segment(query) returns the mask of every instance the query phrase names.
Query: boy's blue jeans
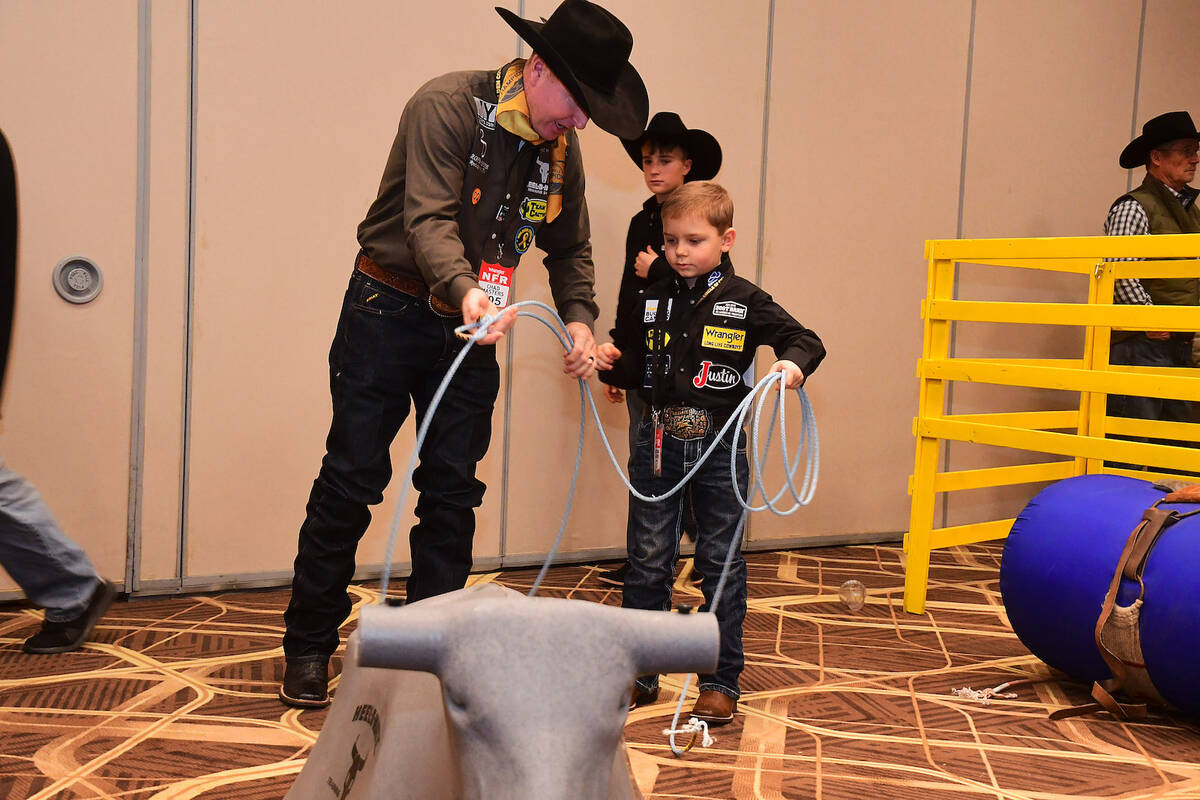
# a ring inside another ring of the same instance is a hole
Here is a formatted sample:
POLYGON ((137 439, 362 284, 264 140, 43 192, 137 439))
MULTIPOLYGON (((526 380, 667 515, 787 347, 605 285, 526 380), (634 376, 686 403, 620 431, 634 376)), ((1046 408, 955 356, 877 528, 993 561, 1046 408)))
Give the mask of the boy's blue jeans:
MULTIPOLYGON (((708 611, 743 510, 735 498, 730 471, 730 449, 736 435, 738 485, 744 498, 747 492, 748 476, 745 432, 736 428, 728 432, 709 459, 687 484, 696 517, 696 540, 695 565, 703 576, 701 587, 705 601, 700 611, 708 611)), ((670 609, 674 563, 678 559, 685 491, 681 491, 660 503, 649 503, 630 496, 627 536, 629 568, 624 580, 622 607, 656 610, 670 609)), ((738 542, 716 613, 721 634, 718 667, 713 674, 700 674, 700 691, 717 690, 736 699, 740 696, 739 677, 744 667, 742 628, 746 612, 746 567, 738 542)), ((630 483, 640 492, 650 496, 662 494, 678 483, 715 439, 717 431, 712 429, 702 438, 684 441, 667 434, 663 436, 662 476, 652 476, 653 427, 647 419, 640 423, 630 483)), ((658 675, 638 677, 638 687, 647 692, 657 687, 658 675)))

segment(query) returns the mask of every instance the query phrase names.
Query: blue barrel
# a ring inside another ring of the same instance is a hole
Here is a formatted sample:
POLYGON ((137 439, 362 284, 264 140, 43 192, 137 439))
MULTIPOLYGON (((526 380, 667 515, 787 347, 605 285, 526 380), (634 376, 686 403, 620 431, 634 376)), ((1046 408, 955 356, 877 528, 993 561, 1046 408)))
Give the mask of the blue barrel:
MULTIPOLYGON (((1099 475, 1070 478, 1049 486, 1032 499, 1017 518, 1006 541, 1001 564, 1000 583, 1003 600, 1013 630, 1030 651, 1051 666, 1087 682, 1112 677, 1094 642, 1095 626, 1119 558, 1128 537, 1140 521, 1144 510, 1165 494, 1149 482, 1121 476, 1099 475)), ((1146 591, 1141 614, 1141 640, 1147 671, 1159 693, 1177 709, 1200 714, 1200 514, 1176 522, 1161 534, 1147 560, 1143 575, 1146 591)), ((1117 603, 1128 606, 1139 594, 1136 582, 1123 580, 1117 603)), ((1185 512, 1199 508, 1193 504, 1163 504, 1159 507, 1185 512)))

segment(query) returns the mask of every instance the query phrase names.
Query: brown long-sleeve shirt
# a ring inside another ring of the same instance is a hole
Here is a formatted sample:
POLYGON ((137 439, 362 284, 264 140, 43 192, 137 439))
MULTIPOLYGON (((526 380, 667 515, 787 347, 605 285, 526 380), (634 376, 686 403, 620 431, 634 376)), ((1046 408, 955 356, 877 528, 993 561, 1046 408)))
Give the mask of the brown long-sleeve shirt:
POLYGON ((481 264, 514 269, 533 241, 547 254, 544 259, 555 304, 564 320, 582 322, 592 327, 598 311, 594 299, 594 269, 591 256, 590 227, 584 192, 583 164, 575 131, 568 133, 561 211, 553 222, 545 223, 550 143, 533 146, 496 124, 497 71, 454 72, 431 80, 415 93, 404 109, 377 195, 357 233, 364 251, 383 268, 422 281, 434 295, 458 307, 468 290, 477 286, 481 264))

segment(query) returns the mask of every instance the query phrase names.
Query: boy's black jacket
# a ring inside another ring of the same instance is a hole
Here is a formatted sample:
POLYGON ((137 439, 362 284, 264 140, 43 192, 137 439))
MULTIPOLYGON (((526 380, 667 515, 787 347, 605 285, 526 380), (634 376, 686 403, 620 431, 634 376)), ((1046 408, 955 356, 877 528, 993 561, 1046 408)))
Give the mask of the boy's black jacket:
POLYGON ((719 418, 729 412, 748 394, 751 387, 746 381, 758 345, 772 346, 777 358, 791 360, 809 377, 826 354, 818 335, 799 323, 760 288, 736 275, 727 254, 715 270, 699 277, 691 288, 675 273, 639 292, 640 301, 624 319, 613 340, 627 345, 611 371, 598 372, 601 382, 636 392, 654 409, 679 404, 714 411, 719 418))

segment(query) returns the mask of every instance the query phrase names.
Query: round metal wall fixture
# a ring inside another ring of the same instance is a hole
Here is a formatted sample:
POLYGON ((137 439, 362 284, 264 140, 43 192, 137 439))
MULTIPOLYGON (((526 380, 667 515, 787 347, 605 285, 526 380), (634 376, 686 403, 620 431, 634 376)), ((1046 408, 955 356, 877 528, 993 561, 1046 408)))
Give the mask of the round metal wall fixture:
POLYGON ((78 304, 88 303, 100 293, 103 281, 101 272, 94 262, 82 256, 71 256, 61 261, 53 270, 52 279, 55 290, 66 301, 78 304))

